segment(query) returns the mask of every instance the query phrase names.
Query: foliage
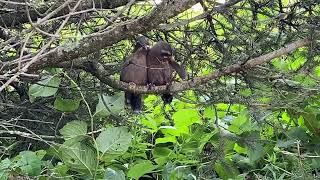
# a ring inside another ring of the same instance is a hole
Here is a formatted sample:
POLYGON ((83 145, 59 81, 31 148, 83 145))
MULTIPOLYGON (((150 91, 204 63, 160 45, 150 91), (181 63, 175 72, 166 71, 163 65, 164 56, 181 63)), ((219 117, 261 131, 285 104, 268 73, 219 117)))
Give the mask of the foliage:
MULTIPOLYGON (((104 77, 119 78, 119 70, 124 59, 130 54, 135 43, 130 39, 126 39, 77 59, 70 55, 65 61, 57 62, 35 61, 30 71, 21 69, 20 65, 31 60, 20 61, 20 57, 38 57, 42 59, 56 57, 50 54, 54 48, 61 47, 60 53, 82 54, 76 48, 94 48, 95 42, 89 40, 83 46, 82 41, 89 37, 95 37, 97 41, 120 24, 121 25, 151 14, 156 6, 150 2, 137 2, 129 1, 121 6, 110 8, 91 8, 72 14, 71 19, 60 31, 56 30, 64 23, 56 21, 69 15, 60 14, 55 17, 48 16, 45 23, 33 24, 26 22, 22 25, 16 25, 7 29, 19 42, 19 47, 12 45, 13 39, 4 39, 0 33, 2 51, 0 55, 0 80, 4 85, 14 72, 21 75, 0 92, 1 148, 0 179, 32 178, 37 179, 112 179, 116 180, 133 179, 281 179, 315 179, 320 177, 320 144, 319 43, 320 5, 315 1, 251 1, 230 1, 230 6, 210 1, 202 1, 192 8, 182 12, 150 31, 144 33, 151 41, 166 40, 176 48, 175 59, 188 70, 190 84, 198 77, 224 71, 227 66, 238 63, 244 64, 248 61, 274 51, 298 40, 306 38, 312 39, 311 45, 286 53, 252 69, 245 69, 212 79, 182 92, 174 92, 175 97, 171 105, 164 105, 159 95, 144 95, 144 111, 140 114, 134 114, 124 105, 124 93, 114 88, 112 82, 102 83, 104 77), (92 71, 96 67, 106 69, 103 73, 92 71), (38 54, 41 50, 50 55, 38 54)), ((42 2, 33 2, 35 7, 43 8, 42 2)), ((19 3, 7 3, 8 8, 19 3)), ((69 4, 68 14, 75 4, 69 4)))

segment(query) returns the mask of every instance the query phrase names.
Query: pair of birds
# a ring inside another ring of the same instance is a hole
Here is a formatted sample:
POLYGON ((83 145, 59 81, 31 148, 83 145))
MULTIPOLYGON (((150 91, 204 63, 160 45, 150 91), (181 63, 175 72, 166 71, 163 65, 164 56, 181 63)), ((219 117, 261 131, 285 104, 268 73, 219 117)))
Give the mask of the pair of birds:
MULTIPOLYGON (((134 53, 129 56, 126 60, 121 72, 120 76, 120 80, 131 84, 140 85, 147 85, 151 87, 154 86, 169 85, 172 81, 173 68, 177 72, 182 79, 186 79, 186 71, 174 60, 172 47, 167 42, 161 41, 150 48, 147 43, 143 42, 136 46, 134 53)), ((131 92, 125 92, 125 104, 130 106, 134 112, 141 112, 142 108, 142 95, 137 93, 131 92)), ((162 98, 165 104, 171 103, 173 98, 172 94, 170 92, 162 94, 162 98)))

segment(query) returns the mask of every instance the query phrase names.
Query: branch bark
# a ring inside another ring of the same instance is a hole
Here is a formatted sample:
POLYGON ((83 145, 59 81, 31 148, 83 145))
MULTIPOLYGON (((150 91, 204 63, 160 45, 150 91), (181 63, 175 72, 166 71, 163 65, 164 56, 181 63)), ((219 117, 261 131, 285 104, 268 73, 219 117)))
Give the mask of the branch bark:
POLYGON ((141 17, 133 21, 127 22, 110 27, 101 33, 96 33, 82 39, 76 47, 71 50, 68 50, 62 47, 58 47, 48 53, 35 63, 30 66, 29 70, 32 71, 40 69, 60 63, 65 61, 69 61, 80 57, 84 57, 103 48, 111 45, 116 43, 120 41, 151 30, 156 28, 159 24, 164 22, 168 19, 175 16, 184 11, 188 9, 197 3, 196 0, 164 0, 163 2, 154 8, 150 14, 141 17))
POLYGON ((90 72, 99 79, 99 80, 113 88, 120 90, 130 91, 139 93, 148 94, 168 92, 177 92, 182 91, 196 87, 204 84, 210 81, 221 77, 227 75, 237 72, 242 71, 247 71, 259 65, 261 65, 270 61, 273 59, 290 53, 301 47, 308 46, 312 41, 308 39, 302 39, 286 45, 284 47, 264 55, 251 59, 244 63, 238 63, 231 65, 205 76, 198 77, 191 80, 186 81, 177 83, 173 83, 170 87, 164 86, 156 86, 151 90, 146 86, 131 86, 127 83, 116 80, 114 78, 110 77, 108 73, 101 64, 96 62, 90 66, 88 72, 90 72))
MULTIPOLYGON (((25 23, 29 22, 27 15, 27 13, 26 6, 30 6, 29 4, 23 3, 8 4, 9 4, 0 5, 0 7, 4 7, 7 9, 13 9, 14 11, 7 12, 3 13, 0 12, 1 16, 0 26, 3 27, 7 27, 16 26, 25 23)), ((93 0, 95 1, 89 0, 82 0, 83 1, 81 4, 81 9, 88 9, 93 7, 94 4, 97 9, 99 9, 103 8, 107 9, 111 9, 119 7, 125 5, 130 1, 128 0, 93 0)), ((44 17, 41 15, 46 15, 48 10, 53 9, 55 9, 65 2, 64 0, 56 1, 57 0, 53 0, 36 8, 30 9, 29 12, 32 21, 36 21, 38 19, 44 17)), ((69 13, 69 8, 65 7, 54 16, 54 17, 58 17, 69 13)), ((78 2, 79 1, 75 0, 70 4, 74 4, 78 2)))

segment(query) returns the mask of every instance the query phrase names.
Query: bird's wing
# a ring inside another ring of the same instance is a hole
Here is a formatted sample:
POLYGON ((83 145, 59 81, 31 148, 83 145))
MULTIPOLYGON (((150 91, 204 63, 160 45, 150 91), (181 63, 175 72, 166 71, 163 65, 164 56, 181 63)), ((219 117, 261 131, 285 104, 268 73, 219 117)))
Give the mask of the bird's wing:
POLYGON ((144 49, 141 48, 127 58, 123 67, 121 71, 120 78, 121 81, 128 82, 134 82, 135 84, 142 85, 146 85, 147 83, 147 72, 146 57, 147 51, 144 49))
POLYGON ((169 62, 171 66, 178 74, 182 79, 185 79, 186 77, 186 73, 185 69, 176 62, 174 61, 169 61, 169 62))

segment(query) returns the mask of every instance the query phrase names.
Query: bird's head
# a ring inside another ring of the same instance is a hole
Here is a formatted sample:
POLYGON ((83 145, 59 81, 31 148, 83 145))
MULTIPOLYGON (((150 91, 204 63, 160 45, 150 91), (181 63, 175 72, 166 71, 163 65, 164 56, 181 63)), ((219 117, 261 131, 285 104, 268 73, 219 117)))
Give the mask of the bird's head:
POLYGON ((158 60, 163 61, 173 61, 174 59, 173 54, 173 50, 169 43, 161 41, 157 43, 151 48, 149 53, 153 56, 157 58, 158 60))

